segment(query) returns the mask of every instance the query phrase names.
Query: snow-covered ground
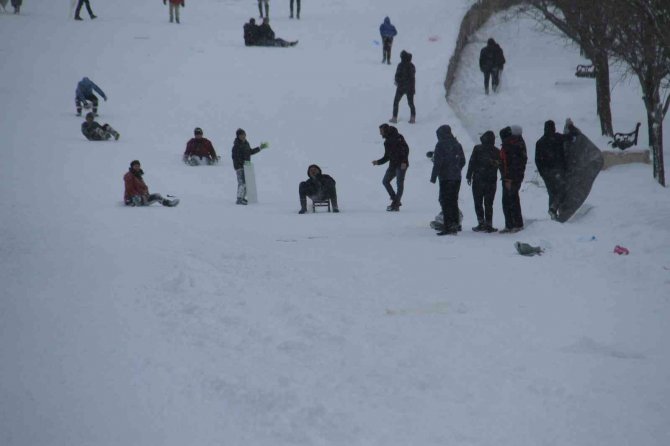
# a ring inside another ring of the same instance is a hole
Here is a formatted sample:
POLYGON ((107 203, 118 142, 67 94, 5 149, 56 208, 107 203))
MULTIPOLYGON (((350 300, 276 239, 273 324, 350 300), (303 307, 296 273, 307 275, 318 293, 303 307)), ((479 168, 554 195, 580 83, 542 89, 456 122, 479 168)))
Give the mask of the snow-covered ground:
MULTIPOLYGON (((460 120, 444 101, 442 82, 461 18, 470 1, 347 0, 303 3, 302 20, 288 20, 288 2, 271 1, 272 25, 278 36, 301 43, 290 49, 244 48, 241 25, 258 12, 252 0, 203 0, 187 2, 180 25, 170 25, 163 2, 92 1, 97 20, 77 23, 67 19, 69 1, 35 0, 25 2, 21 17, 0 14, 0 151, 0 199, 4 205, 0 229, 0 439, 1 445, 492 445, 666 445, 670 443, 670 352, 667 342, 670 311, 670 194, 653 183, 649 166, 628 165, 601 173, 588 201, 594 208, 577 222, 561 225, 547 220, 545 190, 528 183, 521 198, 528 228, 515 236, 475 234, 470 189, 463 183, 460 202, 466 230, 455 237, 436 237, 426 224, 438 212, 437 187, 428 182, 431 164, 423 155, 435 145, 435 128, 448 122, 469 153, 480 132, 516 122, 524 127, 531 157, 544 120, 570 117, 598 143, 592 84, 571 76, 579 54, 559 40, 533 32, 530 22, 508 23, 497 17, 464 56, 465 64, 455 87, 460 120), (369 164, 384 151, 377 127, 390 117, 395 66, 382 66, 377 30, 385 14, 399 27, 392 61, 403 48, 415 54, 418 124, 409 126, 406 102, 401 105, 399 128, 412 148, 402 212, 388 215, 382 169, 369 164), (91 143, 81 136, 73 102, 75 83, 85 75, 97 82, 109 96, 98 118, 122 132, 119 142, 91 143), (230 151, 236 128, 245 128, 252 145, 269 139, 271 148, 254 157, 260 204, 237 207, 230 151), (312 162, 336 178, 342 213, 298 215, 297 185, 312 162), (132 159, 141 159, 151 191, 176 194, 183 200, 177 208, 124 208, 121 178, 132 159), (475 55, 489 34, 504 46, 508 62, 500 95, 484 97, 475 55), (179 161, 195 126, 201 126, 223 158, 222 166, 191 168, 179 161), (519 257, 512 246, 517 239, 547 248, 543 257, 519 257), (629 257, 612 254, 616 243, 631 249, 629 257)), ((615 127, 625 129, 644 117, 636 84, 622 80, 613 91, 615 127)), ((493 223, 503 225, 498 197, 493 223)))

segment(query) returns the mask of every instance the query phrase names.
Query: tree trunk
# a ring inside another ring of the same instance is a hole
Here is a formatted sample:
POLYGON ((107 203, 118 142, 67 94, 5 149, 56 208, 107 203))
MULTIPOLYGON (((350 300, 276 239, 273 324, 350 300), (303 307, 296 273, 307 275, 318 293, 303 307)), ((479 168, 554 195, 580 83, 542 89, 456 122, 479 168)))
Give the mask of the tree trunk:
POLYGON ((657 86, 654 82, 648 82, 649 86, 643 83, 644 101, 647 113, 647 120, 649 136, 649 145, 652 151, 653 173, 654 177, 661 185, 665 187, 664 161, 663 156, 663 131, 662 127, 664 115, 663 108, 657 86))
POLYGON ((614 133, 612 124, 611 101, 610 86, 609 63, 607 53, 603 52, 598 52, 594 57, 592 61, 594 64, 596 76, 597 109, 597 113, 600 119, 601 131, 602 135, 612 137, 614 133))

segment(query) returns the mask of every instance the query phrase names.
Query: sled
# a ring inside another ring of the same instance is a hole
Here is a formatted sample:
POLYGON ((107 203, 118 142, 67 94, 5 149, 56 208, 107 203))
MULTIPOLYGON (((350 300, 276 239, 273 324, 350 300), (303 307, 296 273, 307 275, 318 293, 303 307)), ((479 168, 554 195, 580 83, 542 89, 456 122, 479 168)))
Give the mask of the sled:
POLYGON ((244 171, 244 175, 246 187, 246 198, 249 203, 258 203, 257 195, 257 191, 255 177, 254 167, 253 163, 249 161, 245 161, 243 167, 244 171))

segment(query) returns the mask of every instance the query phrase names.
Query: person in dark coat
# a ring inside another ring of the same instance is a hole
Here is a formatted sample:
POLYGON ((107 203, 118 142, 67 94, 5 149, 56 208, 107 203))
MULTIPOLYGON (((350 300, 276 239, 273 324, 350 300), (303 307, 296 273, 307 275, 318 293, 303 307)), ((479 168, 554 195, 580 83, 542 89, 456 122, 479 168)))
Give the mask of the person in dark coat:
POLYGON ((500 167, 500 151, 495 145, 495 134, 491 131, 486 131, 480 138, 481 144, 474 146, 468 165, 466 177, 468 185, 472 185, 472 190, 475 210, 478 221, 478 226, 474 227, 472 231, 479 232, 495 232, 498 230, 492 226, 493 210, 493 202, 495 197, 497 185, 497 174, 500 167))
POLYGON ((147 186, 143 179, 144 173, 138 160, 133 160, 130 164, 129 171, 123 176, 124 184, 124 201, 127 206, 148 206, 156 202, 160 202, 163 206, 174 207, 179 203, 179 199, 172 197, 164 198, 159 194, 150 194, 147 186))
POLYGON ((500 74, 503 69, 505 62, 504 54, 502 49, 493 38, 488 39, 487 46, 481 49, 479 63, 480 69, 484 75, 485 94, 489 94, 489 79, 491 79, 492 88, 494 92, 497 92, 499 86, 500 74))
POLYGON ((332 208, 332 212, 337 213, 339 212, 336 189, 336 181, 330 176, 322 173, 321 168, 314 164, 309 166, 307 171, 308 179, 299 184, 299 196, 301 209, 298 214, 305 214, 307 211, 306 203, 307 196, 313 201, 321 201, 330 200, 332 208))
POLYGON ((280 38, 276 38, 274 32, 270 26, 268 17, 263 19, 262 24, 258 27, 256 45, 260 46, 281 47, 295 46, 299 42, 297 41, 290 42, 280 38))
POLYGON ((567 139, 563 134, 556 132, 555 121, 549 120, 544 123, 544 134, 536 143, 535 160, 536 166, 540 175, 545 183, 549 198, 549 208, 548 213, 554 221, 557 217, 557 211, 564 198, 565 192, 566 161, 564 147, 564 143, 567 139))
POLYGON ((93 14, 89 1, 90 0, 78 0, 78 3, 76 7, 75 14, 75 20, 79 21, 83 20, 80 16, 80 12, 83 5, 85 4, 88 12, 91 19, 93 19, 97 18, 97 16, 93 14))
POLYGON ((20 9, 22 5, 22 1, 24 0, 11 0, 11 5, 13 6, 14 10, 14 14, 20 14, 20 9))
POLYGON ((506 127, 500 131, 500 136, 502 141, 502 145, 500 153, 501 161, 500 168, 503 185, 502 207, 505 218, 505 228, 499 232, 503 233, 517 232, 523 229, 523 220, 520 202, 519 193, 524 178, 527 159, 527 154, 525 142, 522 136, 522 129, 518 126, 506 127))
POLYGON ((437 235, 457 234, 459 225, 459 217, 458 198, 461 181, 461 171, 465 164, 465 156, 461 145, 452 133, 451 127, 447 125, 441 125, 436 132, 438 140, 433 155, 433 165, 430 182, 435 183, 439 178, 439 201, 442 209, 444 224, 444 228, 437 235))
POLYGON ((263 149, 267 148, 268 144, 264 142, 258 147, 252 149, 246 138, 246 132, 242 129, 238 129, 236 132, 236 137, 233 144, 232 153, 233 166, 237 176, 237 181, 238 183, 236 204, 241 205, 247 205, 248 203, 246 197, 246 185, 244 171, 244 163, 250 161, 251 155, 258 153, 263 149))
POLYGON ((183 157, 184 162, 192 166, 196 166, 205 163, 208 165, 212 165, 217 163, 219 159, 211 142, 211 141, 203 137, 203 132, 201 128, 198 127, 194 129, 194 137, 187 142, 186 148, 183 157))
POLYGON ((380 26, 380 34, 382 39, 383 51, 383 56, 382 63, 390 64, 391 50, 393 42, 394 37, 397 35, 397 31, 395 27, 391 22, 388 15, 380 26))
POLYGON ((391 123, 397 123, 398 111, 399 103, 402 97, 406 94, 411 114, 409 122, 414 124, 416 116, 416 112, 414 104, 415 86, 415 65, 411 62, 412 54, 403 50, 400 54, 401 62, 398 64, 395 76, 396 93, 394 98, 393 109, 393 116, 390 120, 391 123))
POLYGON ((256 23, 254 18, 250 18, 248 23, 244 24, 243 28, 244 34, 243 33, 244 38, 245 46, 252 46, 256 45, 258 41, 258 37, 259 27, 256 23))
POLYGON ((81 125, 81 132, 89 141, 101 141, 108 140, 113 136, 117 141, 121 135, 108 124, 101 125, 94 120, 94 114, 90 111, 86 116, 85 121, 81 125))
POLYGON ((382 165, 388 162, 389 165, 383 178, 382 183, 390 196, 391 204, 385 209, 388 211, 399 211, 400 206, 402 205, 401 200, 404 189, 404 181, 406 172, 409 165, 408 159, 409 153, 409 148, 403 136, 398 132, 396 128, 387 124, 382 124, 379 128, 380 134, 384 139, 384 145, 385 151, 383 157, 377 160, 372 161, 372 165, 382 165), (396 177, 396 185, 397 191, 394 190, 390 182, 396 177))
POLYGON ((84 77, 82 80, 78 82, 75 94, 75 101, 77 116, 81 116, 82 111, 82 107, 89 108, 88 100, 92 105, 92 110, 95 115, 97 115, 98 100, 97 96, 93 93, 94 91, 101 95, 104 100, 107 101, 107 97, 103 91, 92 81, 88 77, 84 77))
MULTIPOLYGON (((290 19, 294 19, 294 0, 290 0, 290 19)), ((297 6, 297 13, 296 18, 300 20, 301 4, 301 0, 296 0, 297 6)))

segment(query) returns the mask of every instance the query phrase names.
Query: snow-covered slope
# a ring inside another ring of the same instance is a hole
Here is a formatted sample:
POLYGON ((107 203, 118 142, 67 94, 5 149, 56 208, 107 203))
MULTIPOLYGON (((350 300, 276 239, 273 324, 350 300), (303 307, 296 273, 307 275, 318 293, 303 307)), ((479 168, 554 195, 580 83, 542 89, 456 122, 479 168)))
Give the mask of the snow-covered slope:
MULTIPOLYGON (((77 23, 67 19, 68 1, 25 1, 23 16, 0 15, 0 151, 0 199, 4 203, 0 234, 0 445, 298 445, 523 445, 667 445, 670 388, 666 322, 670 314, 669 195, 654 184, 647 166, 625 166, 601 174, 589 202, 596 207, 576 223, 560 225, 547 220, 544 191, 529 184, 521 195, 529 228, 513 237, 468 232, 474 221, 469 188, 463 184, 460 203, 467 229, 456 237, 437 238, 426 224, 438 211, 437 188, 428 182, 431 165, 423 154, 435 145, 435 128, 447 122, 469 152, 480 130, 519 121, 531 143, 545 118, 563 119, 565 110, 551 115, 524 89, 542 76, 523 69, 495 100, 504 104, 508 119, 494 120, 480 90, 474 89, 462 99, 486 110, 481 114, 465 108, 463 125, 444 101, 442 82, 466 1, 345 0, 303 3, 302 21, 288 20, 288 2, 271 1, 272 25, 278 36, 301 41, 291 49, 244 48, 241 25, 258 11, 253 0, 203 0, 187 2, 180 25, 169 25, 163 2, 92 2, 99 19, 77 23), (418 124, 409 126, 407 104, 402 103, 400 129, 412 148, 402 211, 389 216, 381 180, 384 169, 369 164, 384 151, 377 127, 391 116, 394 66, 382 66, 377 28, 387 14, 399 29, 392 60, 403 48, 415 54, 418 124), (89 76, 109 94, 98 119, 113 124, 123 135, 118 143, 85 142, 74 114, 74 87, 81 76, 89 76), (271 148, 254 157, 260 204, 246 207, 234 206, 235 180, 229 156, 236 128, 244 127, 252 144, 269 139, 271 148), (311 162, 336 178, 342 213, 298 216, 297 186, 311 162), (183 201, 177 209, 122 207, 122 177, 132 159, 141 159, 151 191, 177 194, 183 201), (218 167, 189 168, 179 160, 195 126, 201 126, 225 161, 218 167), (512 246, 516 239, 545 246, 547 254, 539 258, 519 257, 512 246), (610 252, 615 244, 627 245, 632 255, 620 258, 610 252), (524 101, 506 100, 516 91, 524 101)), ((590 90, 549 84, 544 94, 562 108, 581 101, 590 90)), ((630 98, 615 104, 615 116, 640 110, 634 85, 620 85, 630 98)), ((570 67, 575 58, 557 42, 544 41, 570 67)), ((507 52, 508 60, 523 64, 532 54, 507 52)), ((497 203, 493 222, 500 226, 503 216, 497 203)), ((577 119, 593 120, 587 108, 577 119)))

